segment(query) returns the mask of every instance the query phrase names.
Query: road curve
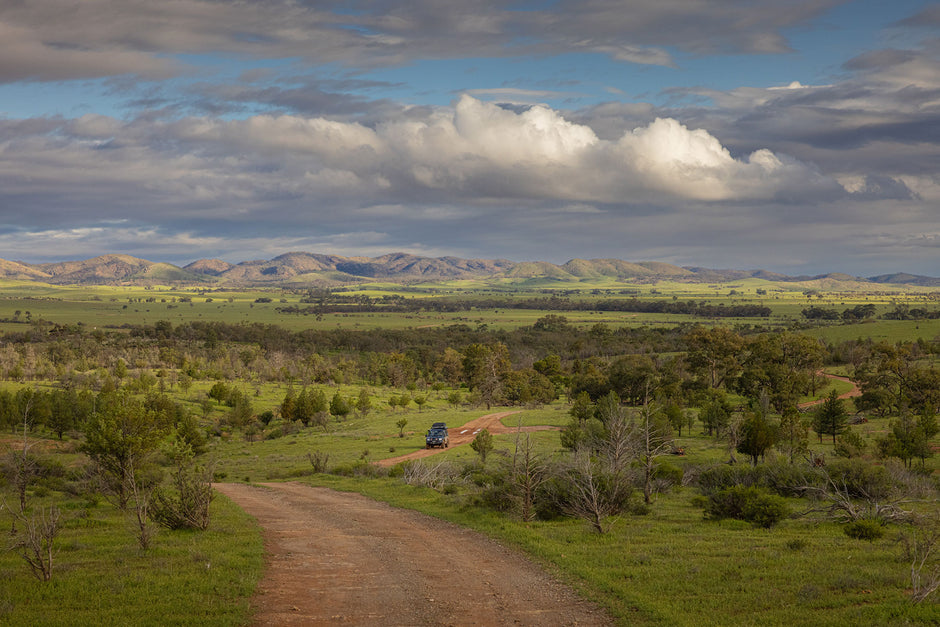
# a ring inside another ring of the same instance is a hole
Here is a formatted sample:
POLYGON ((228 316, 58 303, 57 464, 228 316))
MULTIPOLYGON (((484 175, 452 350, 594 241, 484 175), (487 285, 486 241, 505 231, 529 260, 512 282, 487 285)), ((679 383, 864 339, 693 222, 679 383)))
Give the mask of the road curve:
POLYGON ((610 625, 614 622, 598 607, 582 599, 517 552, 508 549, 479 534, 409 510, 398 509, 353 493, 345 493, 293 483, 242 484, 226 483, 213 486, 257 519, 264 533, 266 561, 265 575, 253 600, 255 625, 475 625, 480 626, 523 625, 610 625))

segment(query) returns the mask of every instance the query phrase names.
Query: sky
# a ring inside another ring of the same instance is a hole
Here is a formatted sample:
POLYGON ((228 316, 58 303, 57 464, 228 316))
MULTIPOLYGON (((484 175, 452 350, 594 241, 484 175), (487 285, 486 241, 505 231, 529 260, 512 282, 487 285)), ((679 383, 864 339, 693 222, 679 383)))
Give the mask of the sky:
POLYGON ((761 269, 791 274, 846 273, 862 277, 898 272, 940 276, 940 3, 920 0, 646 0, 457 1, 447 0, 312 2, 301 0, 0 0, 0 258, 34 263, 83 259, 116 252, 179 265, 212 257, 236 263, 295 251, 369 257, 391 253, 563 263, 571 259, 614 258, 716 268, 761 269))

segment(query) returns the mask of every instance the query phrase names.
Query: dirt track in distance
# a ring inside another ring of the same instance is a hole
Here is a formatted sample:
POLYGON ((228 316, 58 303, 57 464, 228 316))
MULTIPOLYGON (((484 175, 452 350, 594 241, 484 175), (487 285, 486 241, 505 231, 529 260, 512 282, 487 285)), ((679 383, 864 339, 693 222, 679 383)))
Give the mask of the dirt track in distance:
MULTIPOLYGON (((817 374, 830 379, 837 380, 849 383, 852 385, 852 389, 848 392, 839 395, 838 398, 842 400, 857 397, 861 395, 861 391, 854 381, 847 377, 829 374, 819 371, 817 374)), ((826 402, 825 398, 812 401, 804 402, 797 405, 798 409, 806 409, 820 405, 826 402)))
POLYGON ((243 484, 227 483, 214 486, 257 519, 264 532, 266 571, 253 600, 255 625, 527 625, 610 625, 614 622, 599 607, 582 599, 518 553, 500 545, 479 534, 409 510, 401 510, 359 495, 293 483, 243 484))
MULTIPOLYGON (((477 433, 485 428, 493 435, 499 434, 514 433, 518 430, 523 432, 558 429, 555 427, 543 426, 523 427, 522 428, 503 426, 502 419, 521 412, 517 410, 489 414, 470 421, 459 427, 453 427, 449 428, 450 447, 458 446, 469 443, 475 438, 477 433)), ((389 467, 406 460, 425 458, 442 452, 448 449, 438 448, 423 449, 401 456, 379 460, 375 463, 380 466, 389 467)))

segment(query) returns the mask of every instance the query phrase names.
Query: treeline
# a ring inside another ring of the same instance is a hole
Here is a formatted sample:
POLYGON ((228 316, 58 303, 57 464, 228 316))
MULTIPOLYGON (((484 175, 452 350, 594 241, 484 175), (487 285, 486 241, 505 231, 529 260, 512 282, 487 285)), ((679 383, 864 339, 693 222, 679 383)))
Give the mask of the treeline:
MULTIPOLYGON (((872 304, 866 304, 844 309, 840 312, 834 308, 826 308, 815 306, 811 306, 802 310, 802 316, 811 320, 842 320, 846 322, 854 322, 869 319, 875 317, 876 307, 872 304)), ((881 318, 887 320, 927 320, 940 318, 940 309, 929 309, 913 307, 902 304, 883 314, 881 318)))
POLYGON ((401 298, 374 300, 359 298, 330 296, 320 298, 315 304, 305 307, 294 305, 280 306, 275 309, 281 314, 321 315, 331 313, 363 313, 374 312, 397 313, 438 312, 438 313, 493 309, 520 309, 550 311, 576 311, 627 312, 686 315, 712 318, 717 317, 768 317, 772 310, 764 305, 750 304, 726 305, 722 303, 714 304, 702 301, 666 301, 662 300, 646 301, 635 299, 575 300, 554 296, 545 298, 517 299, 409 299, 401 298))

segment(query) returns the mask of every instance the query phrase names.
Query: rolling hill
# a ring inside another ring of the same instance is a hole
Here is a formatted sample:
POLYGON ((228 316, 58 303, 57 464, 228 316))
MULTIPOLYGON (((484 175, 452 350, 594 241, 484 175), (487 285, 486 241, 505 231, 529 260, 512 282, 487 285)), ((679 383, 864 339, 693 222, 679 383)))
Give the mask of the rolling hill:
POLYGON ((712 269, 692 266, 683 267, 661 262, 632 262, 616 259, 573 259, 562 265, 539 261, 514 262, 504 259, 464 259, 453 257, 430 258, 403 253, 393 253, 377 257, 350 257, 302 252, 291 252, 266 260, 256 260, 232 263, 216 259, 200 259, 181 268, 171 264, 150 261, 128 255, 112 254, 85 260, 38 264, 0 260, 0 278, 65 285, 141 285, 174 284, 217 286, 329 286, 378 280, 404 283, 461 279, 509 279, 531 283, 585 280, 607 278, 625 282, 675 281, 697 283, 738 281, 750 278, 815 286, 823 284, 831 288, 840 284, 856 286, 861 283, 940 287, 940 278, 898 273, 865 278, 842 274, 792 277, 763 270, 712 269))

